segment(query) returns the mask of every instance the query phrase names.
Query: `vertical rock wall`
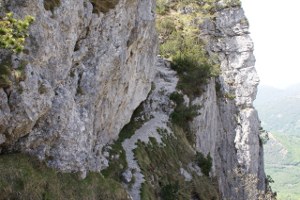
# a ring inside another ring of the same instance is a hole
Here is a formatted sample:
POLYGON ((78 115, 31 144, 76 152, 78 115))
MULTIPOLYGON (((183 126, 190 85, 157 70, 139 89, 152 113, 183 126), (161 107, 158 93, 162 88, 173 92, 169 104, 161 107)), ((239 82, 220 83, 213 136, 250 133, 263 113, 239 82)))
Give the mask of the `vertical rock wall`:
POLYGON ((259 130, 260 124, 257 113, 253 106, 253 102, 255 98, 259 79, 254 67, 255 61, 253 54, 253 44, 248 32, 248 22, 241 7, 237 5, 231 5, 233 6, 220 8, 216 13, 215 21, 209 20, 204 23, 202 27, 203 38, 208 41, 208 51, 210 54, 218 57, 221 64, 221 75, 216 79, 213 77, 205 88, 205 92, 201 97, 196 99, 193 103, 201 105, 200 114, 193 122, 193 129, 196 133, 197 139, 196 148, 205 154, 210 153, 213 159, 213 175, 218 177, 219 188, 223 199, 237 200, 244 199, 258 199, 260 192, 263 196, 265 189, 265 178, 263 162, 263 150, 259 140, 259 130))
MULTIPOLYGON (((45 10, 43 0, 3 0, 7 8, 18 16, 33 15, 36 19, 31 28, 25 51, 19 55, 7 56, 6 52, 0 52, 0 63, 9 60, 13 68, 24 65, 24 78, 16 82, 10 87, 0 88, 0 151, 7 152, 18 150, 28 152, 47 162, 49 166, 65 171, 82 171, 84 176, 87 170, 98 171, 108 164, 102 155, 102 147, 117 138, 120 130, 129 120, 133 111, 146 97, 153 81, 157 42, 154 24, 154 0, 121 0, 115 5, 109 7, 106 13, 93 13, 93 4, 88 0, 62 0, 60 5, 52 10, 45 10)), ((253 105, 259 80, 254 67, 253 44, 249 35, 248 23, 240 6, 233 4, 227 6, 220 1, 214 20, 206 20, 201 27, 201 37, 208 41, 207 48, 210 55, 219 58, 221 65, 221 75, 217 78, 212 78, 205 87, 205 92, 192 102, 201 106, 200 115, 193 120, 192 127, 196 134, 196 149, 206 154, 210 153, 213 159, 212 175, 217 177, 222 199, 238 200, 245 199, 259 199, 259 194, 265 191, 265 178, 263 162, 263 151, 259 141, 259 119, 253 105)))
POLYGON ((0 88, 0 143, 2 151, 21 150, 36 155, 41 159, 45 159, 49 165, 64 171, 74 171, 99 170, 106 165, 105 161, 102 157, 102 147, 109 142, 116 139, 121 128, 129 121, 134 109, 145 99, 150 90, 153 77, 153 69, 155 61, 157 43, 154 22, 155 18, 154 13, 155 7, 154 0, 120 0, 118 4, 105 13, 93 13, 93 6, 89 0, 62 0, 60 5, 52 10, 45 10, 43 0, 17 0, 6 2, 6 8, 16 13, 16 17, 28 14, 33 15, 36 19, 30 29, 30 33, 24 53, 12 57, 12 63, 15 68, 22 61, 27 61, 24 71, 26 78, 19 82, 15 83, 9 88, 0 88))

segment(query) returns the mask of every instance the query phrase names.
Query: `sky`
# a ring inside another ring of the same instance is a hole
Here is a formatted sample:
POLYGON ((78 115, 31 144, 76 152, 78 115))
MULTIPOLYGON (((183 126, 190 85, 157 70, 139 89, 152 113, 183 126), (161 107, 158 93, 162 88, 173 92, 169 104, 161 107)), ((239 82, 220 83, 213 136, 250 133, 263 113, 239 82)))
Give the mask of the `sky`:
POLYGON ((242 7, 244 8, 246 16, 249 19, 251 36, 254 42, 254 52, 256 59, 256 68, 260 78, 260 84, 271 86, 282 89, 297 83, 300 83, 300 11, 299 13, 300 4, 300 0, 242 0, 242 7))

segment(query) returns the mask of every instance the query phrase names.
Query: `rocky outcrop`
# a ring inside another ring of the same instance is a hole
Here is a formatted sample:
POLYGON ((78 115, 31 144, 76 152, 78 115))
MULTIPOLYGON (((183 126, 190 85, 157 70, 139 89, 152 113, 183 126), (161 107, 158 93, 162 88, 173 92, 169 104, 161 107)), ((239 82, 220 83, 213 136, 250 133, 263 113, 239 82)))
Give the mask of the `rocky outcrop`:
POLYGON ((249 35, 247 18, 246 20, 243 10, 240 6, 231 6, 217 11, 215 21, 207 20, 202 26, 202 37, 208 41, 207 49, 210 54, 218 57, 221 64, 221 72, 219 77, 211 79, 205 89, 204 95, 194 100, 194 104, 201 105, 200 115, 193 120, 193 129, 196 133, 197 140, 196 145, 197 149, 205 154, 210 153, 213 159, 213 175, 218 177, 219 188, 222 195, 222 199, 258 199, 260 194, 264 194, 265 190, 265 178, 263 162, 263 150, 259 140, 259 130, 260 124, 257 113, 253 106, 259 80, 256 71, 254 67, 255 61, 253 54, 253 44, 249 35))
POLYGON ((145 180, 134 154, 134 149, 138 148, 137 147, 137 142, 140 141, 148 143, 150 137, 155 138, 157 142, 162 143, 161 138, 162 136, 159 132, 159 130, 167 130, 167 132, 172 132, 169 126, 169 116, 174 109, 174 104, 169 97, 172 93, 176 91, 176 87, 178 80, 176 72, 170 68, 170 63, 160 58, 159 58, 156 66, 155 77, 153 87, 154 87, 146 101, 143 104, 143 111, 145 118, 150 119, 144 123, 142 127, 135 131, 135 134, 130 138, 125 140, 122 145, 126 153, 126 158, 128 165, 128 169, 134 172, 133 176, 135 177, 133 185, 130 187, 129 192, 131 196, 134 200, 141 200, 140 193, 141 187, 145 180))
POLYGON ((42 0, 27 0, 23 1, 6 1, 6 7, 21 17, 27 14, 33 15, 35 20, 30 29, 30 35, 23 53, 12 57, 12 64, 17 66, 19 61, 27 61, 24 69, 25 79, 9 88, 0 88, 0 140, 2 151, 21 150, 37 156, 41 159, 47 161, 48 165, 64 171, 98 171, 104 167, 104 160, 102 156, 102 147, 118 137, 119 130, 129 121, 134 109, 145 99, 150 90, 153 75, 157 44, 154 23, 154 1, 149 0, 143 1, 120 0, 116 6, 111 8, 105 13, 96 13, 92 3, 87 0, 64 0, 56 7, 46 11, 42 0))

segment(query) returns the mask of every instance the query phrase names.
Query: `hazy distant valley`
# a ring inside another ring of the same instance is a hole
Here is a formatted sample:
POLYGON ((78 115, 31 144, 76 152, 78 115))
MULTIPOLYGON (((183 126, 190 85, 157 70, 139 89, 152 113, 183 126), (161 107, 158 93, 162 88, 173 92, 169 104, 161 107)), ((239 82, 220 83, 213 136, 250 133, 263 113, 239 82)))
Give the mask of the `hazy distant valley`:
POLYGON ((300 200, 300 194, 300 130, 300 84, 283 90, 281 90, 265 86, 260 86, 255 105, 259 113, 260 120, 262 121, 262 127, 266 130, 270 132, 269 137, 270 139, 264 147, 266 173, 272 177, 275 182, 271 186, 278 194, 279 199, 286 200, 300 200))

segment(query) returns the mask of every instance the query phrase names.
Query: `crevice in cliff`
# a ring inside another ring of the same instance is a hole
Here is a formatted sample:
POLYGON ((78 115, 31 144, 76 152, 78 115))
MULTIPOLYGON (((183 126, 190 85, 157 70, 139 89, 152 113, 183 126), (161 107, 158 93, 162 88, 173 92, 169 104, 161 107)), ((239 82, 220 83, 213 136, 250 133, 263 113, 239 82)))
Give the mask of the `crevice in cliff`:
POLYGON ((82 72, 78 74, 77 87, 75 96, 80 96, 84 94, 84 91, 81 85, 82 78, 83 72, 82 72))
MULTIPOLYGON (((130 33, 130 35, 127 42, 127 47, 129 47, 136 41, 138 34, 138 29, 137 25, 133 27, 130 33)), ((135 23, 137 23, 136 21, 135 23)))
POLYGON ((106 13, 110 10, 115 8, 115 7, 119 2, 119 0, 90 0, 91 4, 92 2, 93 8, 93 13, 100 13, 100 12, 105 14, 106 13))

